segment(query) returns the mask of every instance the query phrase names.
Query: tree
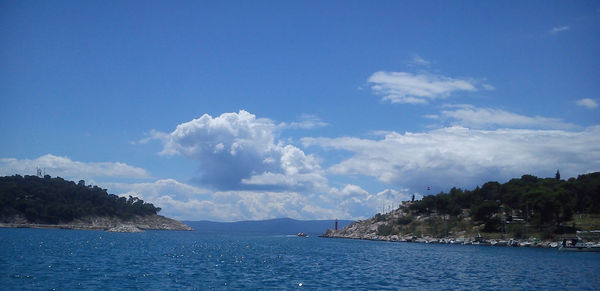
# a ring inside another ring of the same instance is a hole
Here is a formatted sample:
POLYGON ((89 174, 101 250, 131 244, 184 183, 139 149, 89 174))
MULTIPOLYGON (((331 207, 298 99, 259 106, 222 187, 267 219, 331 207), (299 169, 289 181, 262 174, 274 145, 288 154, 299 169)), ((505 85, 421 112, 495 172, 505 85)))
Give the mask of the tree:
POLYGON ((0 220, 20 215, 24 216, 29 222, 51 224, 64 223, 87 216, 113 216, 121 218, 128 218, 134 215, 146 216, 158 213, 159 208, 136 197, 127 198, 107 193, 107 190, 96 186, 86 186, 84 180, 80 180, 77 184, 72 181, 67 181, 59 177, 53 178, 47 175, 43 178, 35 176, 16 176, 0 177, 0 220))
POLYGON ((492 232, 497 230, 500 225, 500 220, 496 215, 500 209, 500 204, 495 201, 486 201, 482 203, 471 208, 471 215, 474 220, 485 224, 484 231, 488 232, 492 232))
POLYGON ((557 171, 555 175, 555 179, 558 180, 560 180, 560 173, 558 169, 557 170, 557 171))

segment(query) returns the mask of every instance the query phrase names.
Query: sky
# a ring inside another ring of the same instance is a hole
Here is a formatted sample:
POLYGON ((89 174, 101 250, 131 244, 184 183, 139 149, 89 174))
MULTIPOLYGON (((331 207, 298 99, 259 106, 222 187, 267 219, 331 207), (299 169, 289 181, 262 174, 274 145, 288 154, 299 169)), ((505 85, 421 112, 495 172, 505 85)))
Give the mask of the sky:
POLYGON ((49 175, 100 186, 115 194, 137 196, 162 208, 161 214, 176 219, 226 221, 255 220, 285 217, 300 219, 363 219, 388 210, 407 200, 458 188, 471 189, 488 181, 504 182, 525 174, 552 178, 558 169, 563 179, 600 170, 600 2, 594 1, 4 1, 0 1, 0 175, 35 175, 37 167, 49 175))

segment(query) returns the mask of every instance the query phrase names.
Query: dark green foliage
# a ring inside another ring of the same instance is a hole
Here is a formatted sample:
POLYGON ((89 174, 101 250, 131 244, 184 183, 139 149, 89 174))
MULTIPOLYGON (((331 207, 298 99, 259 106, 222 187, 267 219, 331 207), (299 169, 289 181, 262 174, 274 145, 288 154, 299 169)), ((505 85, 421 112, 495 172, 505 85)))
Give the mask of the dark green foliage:
POLYGON ((66 181, 60 177, 52 178, 48 176, 41 178, 34 176, 16 176, 0 177, 0 219, 7 218, 21 213, 29 222, 53 224, 68 222, 74 219, 89 216, 110 216, 122 218, 130 218, 136 215, 150 215, 158 213, 161 209, 134 197, 125 198, 112 194, 108 194, 106 190, 95 186, 85 185, 85 181, 81 180, 76 184, 71 181, 66 181))
POLYGON ((524 175, 518 179, 513 179, 503 184, 496 182, 488 182, 483 185, 472 190, 464 190, 452 188, 449 193, 440 193, 436 195, 425 196, 422 200, 416 201, 410 205, 410 210, 417 214, 430 214, 435 213, 443 215, 458 216, 462 213, 462 209, 470 209, 470 216, 476 222, 485 224, 485 231, 500 231, 503 223, 502 219, 510 220, 512 215, 522 218, 529 223, 537 226, 538 230, 552 229, 571 219, 574 213, 600 213, 600 172, 582 175, 577 178, 572 178, 566 181, 561 179, 558 170, 554 178, 540 178, 530 175, 524 175))
POLYGON ((500 209, 500 203, 495 201, 486 201, 478 205, 473 206, 471 209, 471 216, 476 222, 485 224, 483 231, 488 232, 494 232, 498 231, 501 226, 501 221, 498 214, 500 209))
POLYGON ((553 232, 556 234, 561 234, 576 233, 576 232, 578 229, 572 226, 571 226, 560 225, 555 227, 553 232))
POLYGON ((377 234, 381 236, 386 236, 388 235, 395 234, 394 229, 394 225, 392 224, 384 224, 377 227, 377 234))
POLYGON ((399 225, 406 225, 412 222, 413 220, 414 219, 410 216, 403 216, 398 218, 396 223, 399 225))
POLYGON ((485 222, 489 220, 499 212, 500 206, 499 202, 493 201, 486 201, 478 205, 473 206, 471 209, 471 215, 474 220, 481 222, 485 222))

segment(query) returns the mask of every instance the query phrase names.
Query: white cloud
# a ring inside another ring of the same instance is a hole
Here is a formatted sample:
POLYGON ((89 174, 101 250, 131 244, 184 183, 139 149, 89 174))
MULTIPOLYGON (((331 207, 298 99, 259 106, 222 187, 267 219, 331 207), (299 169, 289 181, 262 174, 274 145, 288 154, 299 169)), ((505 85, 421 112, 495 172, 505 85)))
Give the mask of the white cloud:
POLYGON ((128 184, 124 183, 106 183, 102 186, 121 196, 136 196, 161 208, 161 214, 173 218, 187 220, 206 220, 225 221, 256 220, 280 217, 287 217, 301 219, 330 219, 334 217, 350 218, 340 211, 334 209, 321 207, 320 203, 315 199, 294 191, 224 191, 212 192, 205 189, 190 185, 171 179, 164 179, 153 182, 128 184))
POLYGON ((317 189, 324 187, 327 181, 317 159, 313 155, 308 155, 296 147, 276 140, 276 134, 279 127, 269 119, 259 117, 242 110, 237 113, 226 113, 214 118, 207 114, 197 119, 180 124, 172 133, 152 132, 153 137, 162 141, 164 145, 162 154, 169 155, 177 154, 198 162, 200 167, 201 173, 200 181, 215 187, 220 190, 263 189, 273 190, 278 189, 296 190, 317 189))
POLYGON ((432 115, 427 115, 428 118, 442 120, 451 120, 454 125, 459 125, 476 128, 486 128, 494 126, 527 128, 564 129, 575 128, 576 126, 572 124, 564 122, 560 119, 537 116, 533 117, 526 116, 513 113, 501 109, 485 108, 480 108, 469 105, 456 105, 452 106, 445 106, 450 110, 442 110, 440 116, 432 115))
POLYGON ((555 27, 548 31, 548 33, 553 34, 555 34, 569 30, 570 27, 568 25, 566 26, 555 27))
POLYGON ((584 98, 576 101, 576 105, 585 107, 591 109, 598 107, 598 104, 596 100, 588 98, 584 98))
POLYGON ((209 198, 211 194, 209 190, 186 184, 173 179, 161 179, 153 182, 133 183, 102 183, 102 186, 122 196, 136 196, 142 199, 149 199, 154 200, 161 196, 167 195, 175 199, 182 200, 186 200, 192 198, 198 199, 199 198, 209 198))
POLYGON ((199 180, 218 190, 214 192, 180 183, 174 180, 160 180, 152 183, 124 184, 112 184, 113 188, 118 190, 121 195, 138 195, 162 208, 165 215, 183 219, 209 219, 223 221, 230 221, 279 217, 287 217, 305 219, 327 219, 336 218, 353 219, 370 217, 384 205, 391 207, 401 202, 406 193, 393 190, 388 190, 375 194, 371 194, 356 185, 347 185, 341 189, 331 188, 317 158, 292 145, 277 140, 277 131, 283 128, 268 119, 259 119, 244 110, 237 113, 226 113, 213 118, 209 115, 181 124, 171 133, 153 132, 151 136, 162 141, 164 146, 161 153, 165 155, 177 154, 198 162, 203 175, 199 180))
POLYGON ((317 116, 313 115, 304 114, 301 116, 301 120, 296 122, 292 122, 288 124, 283 122, 280 126, 285 128, 298 129, 310 129, 328 126, 329 124, 323 121, 317 116))
POLYGON ((414 65, 423 66, 427 66, 431 64, 431 62, 427 60, 426 60, 418 55, 414 55, 410 63, 410 64, 414 65))
POLYGON ((56 156, 51 154, 47 154, 34 160, 26 159, 21 160, 12 158, 4 158, 0 159, 0 175, 7 175, 19 174, 24 175, 35 175, 37 168, 43 169, 46 174, 76 180, 83 179, 88 181, 94 178, 104 177, 119 178, 131 178, 138 179, 149 178, 150 174, 146 170, 118 162, 93 162, 89 163, 76 161, 73 161, 67 157, 56 156))
POLYGON ((423 104, 433 100, 447 97, 454 92, 463 91, 477 91, 474 81, 462 79, 458 79, 425 73, 421 74, 414 74, 406 72, 393 72, 379 71, 370 76, 368 81, 371 85, 372 90, 376 93, 383 96, 383 100, 388 100, 393 103, 423 104))
POLYGON ((294 192, 283 191, 283 192, 230 191, 218 192, 214 194, 214 202, 222 204, 227 204, 234 201, 232 205, 236 211, 234 212, 237 217, 230 217, 231 220, 265 219, 277 217, 283 217, 298 218, 305 217, 310 218, 319 217, 324 213, 316 213, 303 209, 306 205, 311 204, 304 195, 294 192))
POLYGON ((171 218, 189 220, 203 220, 207 219, 220 220, 225 220, 237 212, 233 205, 225 204, 218 204, 213 201, 213 193, 205 189, 183 183, 173 179, 162 179, 153 182, 135 183, 103 183, 102 186, 108 189, 110 193, 115 193, 120 196, 134 196, 144 200, 162 208, 160 214, 171 218))
POLYGON ((372 176, 383 182, 402 187, 408 187, 414 191, 423 193, 426 186, 434 186, 434 189, 446 189, 453 186, 471 187, 489 180, 507 179, 529 173, 536 175, 552 175, 558 167, 565 177, 600 170, 600 126, 591 127, 579 132, 556 130, 534 130, 516 129, 478 130, 455 126, 421 133, 406 133, 388 132, 383 139, 376 140, 347 137, 341 138, 304 138, 303 143, 307 146, 320 146, 325 148, 348 151, 352 156, 330 167, 328 171, 335 174, 372 176))
POLYGON ((340 189, 333 188, 328 192, 326 197, 322 197, 324 201, 328 201, 335 205, 340 211, 344 212, 346 217, 351 217, 354 219, 362 219, 373 216, 373 214, 378 213, 387 212, 398 207, 402 201, 407 201, 411 199, 412 194, 409 194, 408 189, 404 189, 400 191, 392 189, 386 189, 377 193, 370 193, 356 185, 349 184, 340 189))
POLYGON ((299 219, 330 219, 334 217, 342 217, 343 213, 332 209, 322 207, 315 201, 311 200, 304 195, 297 192, 292 192, 284 191, 280 192, 266 191, 226 191, 214 193, 210 199, 203 200, 191 198, 186 200, 178 200, 168 195, 157 197, 156 204, 165 208, 167 212, 173 216, 193 220, 239 221, 242 220, 258 220, 283 217, 299 219))
POLYGON ((386 212, 403 201, 411 199, 407 189, 400 191, 388 189, 372 194, 356 185, 346 185, 340 189, 336 188, 330 188, 319 194, 308 194, 292 191, 263 191, 245 190, 223 191, 212 192, 206 189, 179 182, 173 179, 163 179, 152 182, 128 184, 124 183, 105 183, 101 185, 111 192, 121 196, 135 196, 162 208, 161 215, 183 220, 203 220, 226 221, 257 220, 281 217, 287 217, 299 219, 363 219, 369 217, 385 208, 386 212))
POLYGON ((480 86, 485 90, 490 91, 496 90, 494 89, 497 89, 493 86, 489 84, 485 84, 485 83, 480 86))

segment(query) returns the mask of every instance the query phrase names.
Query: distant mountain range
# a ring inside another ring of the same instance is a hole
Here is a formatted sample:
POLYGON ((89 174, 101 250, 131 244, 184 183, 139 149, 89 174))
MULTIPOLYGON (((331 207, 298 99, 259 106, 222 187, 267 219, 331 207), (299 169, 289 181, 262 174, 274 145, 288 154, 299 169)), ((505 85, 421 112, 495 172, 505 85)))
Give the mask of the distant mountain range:
MULTIPOLYGON (((213 232, 253 233, 270 234, 296 234, 301 232, 309 234, 316 235, 325 233, 327 229, 334 229, 335 224, 335 220, 308 220, 306 221, 287 218, 274 219, 255 221, 224 222, 202 221, 182 221, 191 227, 196 231, 213 232)), ((341 228, 353 222, 352 220, 338 220, 338 228, 341 228)))

